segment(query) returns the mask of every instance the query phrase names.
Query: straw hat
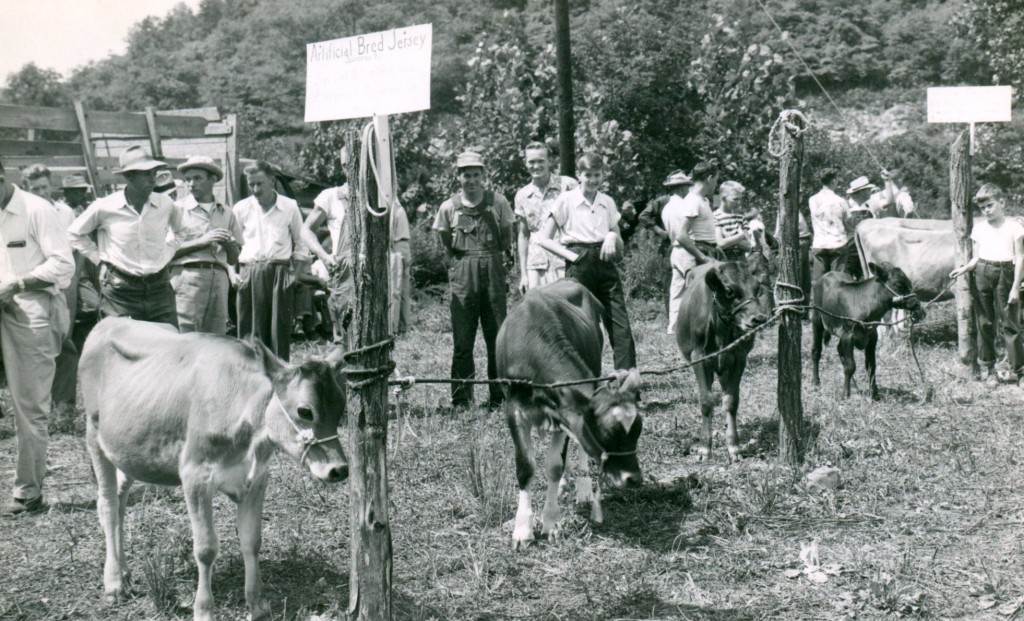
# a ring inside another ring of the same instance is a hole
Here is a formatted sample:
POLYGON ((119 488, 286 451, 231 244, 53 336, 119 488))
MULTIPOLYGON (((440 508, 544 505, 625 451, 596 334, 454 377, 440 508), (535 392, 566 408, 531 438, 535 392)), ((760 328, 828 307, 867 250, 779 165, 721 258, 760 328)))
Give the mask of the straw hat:
POLYGON ((113 171, 116 174, 123 174, 127 172, 138 171, 150 171, 162 167, 166 167, 165 163, 154 159, 140 146, 130 146, 119 154, 119 168, 113 171))
POLYGON ((215 177, 218 181, 222 179, 224 175, 222 170, 210 156, 195 155, 189 157, 185 162, 177 166, 177 170, 182 173, 189 169, 198 169, 206 171, 215 177))

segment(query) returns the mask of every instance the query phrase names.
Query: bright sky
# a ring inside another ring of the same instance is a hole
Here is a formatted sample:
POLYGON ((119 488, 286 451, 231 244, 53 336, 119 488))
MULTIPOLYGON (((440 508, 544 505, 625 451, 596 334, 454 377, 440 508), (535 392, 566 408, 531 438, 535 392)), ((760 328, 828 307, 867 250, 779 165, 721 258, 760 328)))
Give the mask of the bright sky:
POLYGON ((0 21, 0 85, 6 82, 7 76, 29 62, 35 62, 38 66, 57 70, 66 78, 71 70, 90 61, 101 59, 113 53, 123 53, 126 48, 126 39, 131 26, 149 15, 163 17, 178 3, 184 3, 195 11, 202 0, 4 0, 0 21))

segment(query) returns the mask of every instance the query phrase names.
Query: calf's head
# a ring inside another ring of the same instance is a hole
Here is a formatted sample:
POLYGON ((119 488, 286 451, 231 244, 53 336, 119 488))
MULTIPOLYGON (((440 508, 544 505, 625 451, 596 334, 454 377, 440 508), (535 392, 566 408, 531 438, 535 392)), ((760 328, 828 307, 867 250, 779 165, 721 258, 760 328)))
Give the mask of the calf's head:
POLYGON ((761 294, 759 282, 753 278, 745 267, 736 262, 727 262, 715 265, 705 274, 705 283, 712 293, 716 313, 719 319, 745 332, 765 323, 769 317, 769 311, 761 294))
POLYGON ((912 283, 907 275, 899 268, 887 262, 880 263, 869 263, 869 269, 879 283, 893 295, 892 307, 908 311, 912 322, 919 322, 925 318, 926 314, 924 309, 914 291, 912 283))
POLYGON ((348 463, 341 444, 339 429, 346 413, 346 397, 344 381, 338 370, 343 361, 339 350, 324 360, 310 360, 297 365, 284 364, 257 340, 256 347, 262 350, 265 368, 273 386, 274 395, 267 410, 268 424, 283 431, 274 441, 287 453, 309 469, 314 476, 326 482, 340 482, 348 477, 348 463), (284 424, 268 420, 275 415, 284 419, 284 424), (275 399, 279 407, 274 407, 275 399))
POLYGON ((565 390, 564 397, 571 401, 570 408, 580 416, 580 424, 572 429, 581 445, 588 455, 601 461, 603 474, 617 487, 639 485, 642 481, 641 469, 636 455, 638 440, 642 431, 643 422, 637 408, 638 392, 641 380, 635 369, 623 375, 612 384, 606 384, 596 389, 589 398, 576 390, 565 390))

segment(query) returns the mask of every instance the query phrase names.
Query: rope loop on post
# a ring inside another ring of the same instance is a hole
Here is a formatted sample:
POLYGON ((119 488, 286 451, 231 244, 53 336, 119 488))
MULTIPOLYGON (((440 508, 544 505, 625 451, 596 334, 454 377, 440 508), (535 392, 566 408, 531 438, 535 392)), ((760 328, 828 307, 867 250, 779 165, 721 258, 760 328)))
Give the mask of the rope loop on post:
POLYGON ((810 128, 810 124, 806 117, 801 111, 793 109, 787 109, 782 111, 770 129, 768 143, 768 153, 774 157, 779 158, 783 155, 783 143, 782 138, 779 134, 780 128, 783 128, 794 136, 798 136, 806 131, 810 128))
POLYGON ((380 179, 378 168, 379 153, 375 158, 373 148, 376 136, 376 128, 372 120, 363 128, 360 145, 359 176, 357 180, 359 189, 357 193, 361 202, 361 207, 367 210, 372 215, 376 217, 383 217, 389 213, 390 205, 384 205, 380 210, 375 210, 370 203, 367 190, 369 183, 368 172, 372 170, 375 183, 379 189, 380 179))
POLYGON ((354 358, 359 355, 386 348, 390 351, 394 344, 394 339, 390 337, 376 343, 343 353, 343 359, 347 364, 343 371, 346 377, 347 385, 352 389, 358 390, 375 381, 389 377, 395 368, 395 362, 389 358, 385 365, 376 367, 365 367, 354 364, 354 358))

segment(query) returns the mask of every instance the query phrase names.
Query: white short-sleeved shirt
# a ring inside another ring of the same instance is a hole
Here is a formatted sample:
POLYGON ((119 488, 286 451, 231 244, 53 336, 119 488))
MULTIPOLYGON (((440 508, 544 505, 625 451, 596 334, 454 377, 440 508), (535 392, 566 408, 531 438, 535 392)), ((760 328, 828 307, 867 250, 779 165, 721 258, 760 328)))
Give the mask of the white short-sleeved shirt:
POLYGON ((233 213, 242 230, 242 247, 239 254, 239 263, 243 264, 261 261, 273 261, 306 260, 308 256, 300 237, 302 221, 297 203, 292 199, 278 195, 274 206, 265 212, 255 196, 248 197, 238 202, 233 208, 233 213))
POLYGON ((314 206, 320 208, 326 215, 328 228, 331 239, 331 254, 336 257, 340 253, 350 253, 351 244, 344 227, 349 201, 349 187, 347 183, 338 187, 329 188, 321 192, 314 200, 314 206))
POLYGON ((971 234, 977 256, 981 260, 997 262, 1014 261, 1014 245, 1016 241, 1024 237, 1024 227, 1015 219, 1006 217, 999 227, 993 227, 987 220, 981 219, 975 221, 971 234))
POLYGON ((662 222, 672 244, 679 247, 683 224, 687 219, 691 220, 689 231, 690 240, 716 244, 715 220, 710 201, 704 196, 694 193, 690 193, 683 197, 673 195, 662 212, 662 222))
POLYGON ((550 210, 560 195, 578 187, 576 180, 568 176, 551 175, 546 188, 540 188, 531 182, 517 191, 514 200, 514 214, 524 220, 531 233, 527 253, 527 268, 539 270, 564 267, 564 260, 540 247, 538 243, 539 236, 535 235, 547 220, 550 210))
POLYGON ((809 199, 809 206, 813 234, 812 249, 835 249, 843 247, 848 241, 847 231, 848 209, 847 201, 828 188, 824 188, 809 199))
POLYGON ((560 231, 559 239, 562 244, 581 243, 601 243, 612 229, 618 225, 620 217, 615 201, 605 193, 598 192, 592 202, 587 201, 580 187, 561 194, 552 207, 550 215, 555 221, 560 231))

